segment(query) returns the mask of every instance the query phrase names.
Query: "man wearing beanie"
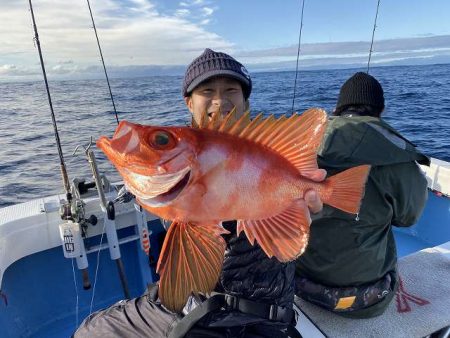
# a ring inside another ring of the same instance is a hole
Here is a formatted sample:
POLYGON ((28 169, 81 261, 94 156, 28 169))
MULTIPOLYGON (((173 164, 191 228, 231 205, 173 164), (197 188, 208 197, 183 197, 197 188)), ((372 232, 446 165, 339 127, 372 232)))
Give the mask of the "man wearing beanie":
POLYGON ((411 226, 419 219, 427 199, 427 182, 416 162, 429 165, 429 159, 418 151, 415 146, 380 118, 385 106, 383 87, 375 78, 365 73, 359 72, 349 78, 341 87, 335 111, 330 119, 319 153, 318 163, 320 168, 325 168, 330 176, 354 166, 368 164, 372 166, 359 213, 356 217, 329 206, 324 206, 320 218, 312 219, 310 241, 305 253, 296 261, 296 295, 303 299, 342 316, 353 318, 368 318, 382 314, 391 301, 397 288, 399 278, 396 267, 397 255, 391 226, 411 226))
POLYGON ((210 115, 219 110, 224 116, 235 107, 239 114, 243 114, 249 107, 248 101, 252 88, 252 82, 249 74, 245 67, 232 57, 227 54, 220 52, 216 52, 210 49, 206 49, 203 53, 191 62, 186 71, 182 88, 182 93, 187 106, 191 113, 194 121, 198 124, 202 115, 205 111, 210 115))
MULTIPOLYGON (((180 337, 192 338, 196 337, 237 338, 264 338, 299 337, 294 327, 295 321, 293 309, 295 262, 281 263, 274 258, 269 259, 258 244, 251 245, 243 232, 237 237, 235 220, 221 223, 231 233, 224 236, 227 244, 222 271, 216 289, 217 295, 191 296, 181 313, 174 313, 166 309, 159 301, 157 284, 150 285, 147 292, 143 296, 130 300, 119 302, 105 310, 99 311, 86 318, 73 337, 77 338, 86 337, 180 337)), ((210 115, 219 112, 225 115, 235 108, 238 118, 249 108, 249 98, 252 88, 252 82, 249 74, 244 66, 232 57, 224 53, 206 49, 187 68, 182 86, 182 94, 192 117, 192 125, 198 125, 204 111, 210 115)), ((305 199, 311 212, 321 211, 322 204, 317 194, 313 190, 305 193, 305 199)), ((319 182, 325 178, 316 178, 319 182)))

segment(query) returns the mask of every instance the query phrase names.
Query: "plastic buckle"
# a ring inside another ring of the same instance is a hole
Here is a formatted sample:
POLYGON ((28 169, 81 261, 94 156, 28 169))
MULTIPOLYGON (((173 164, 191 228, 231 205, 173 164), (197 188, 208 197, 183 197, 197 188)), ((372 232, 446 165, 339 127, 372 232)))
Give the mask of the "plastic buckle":
POLYGON ((228 310, 238 310, 239 308, 239 298, 235 296, 229 295, 225 295, 225 301, 227 305, 228 310))
POLYGON ((278 321, 278 316, 277 318, 278 312, 278 307, 279 306, 272 304, 269 309, 269 320, 276 321, 278 321))

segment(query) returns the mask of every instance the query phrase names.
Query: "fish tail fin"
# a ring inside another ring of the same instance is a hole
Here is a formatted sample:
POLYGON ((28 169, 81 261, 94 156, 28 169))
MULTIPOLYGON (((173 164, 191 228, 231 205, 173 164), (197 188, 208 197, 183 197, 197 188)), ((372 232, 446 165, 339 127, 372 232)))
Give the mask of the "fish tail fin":
POLYGON ((327 192, 322 198, 323 202, 336 208, 356 215, 359 211, 364 192, 365 186, 371 167, 370 165, 361 165, 346 170, 330 177, 326 180, 327 192))
POLYGON ((191 293, 210 293, 214 288, 219 278, 222 266, 226 244, 221 234, 229 233, 219 225, 215 224, 198 224, 174 221, 169 228, 161 252, 157 267, 157 271, 160 275, 159 296, 164 306, 173 311, 180 312, 185 305, 188 298, 191 293))

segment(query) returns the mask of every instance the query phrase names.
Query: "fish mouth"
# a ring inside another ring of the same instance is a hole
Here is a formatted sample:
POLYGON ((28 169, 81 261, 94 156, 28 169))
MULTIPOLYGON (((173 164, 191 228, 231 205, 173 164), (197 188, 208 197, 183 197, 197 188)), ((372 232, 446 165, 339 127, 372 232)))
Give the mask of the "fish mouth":
POLYGON ((168 204, 175 200, 184 189, 189 182, 190 176, 191 171, 188 171, 184 177, 168 191, 157 196, 153 198, 144 200, 145 204, 150 206, 157 207, 163 206, 168 204))
POLYGON ((175 200, 188 184, 191 176, 191 167, 187 167, 175 173, 151 176, 147 176, 134 173, 124 168, 120 170, 127 179, 125 179, 127 188, 143 202, 152 207, 158 207, 166 205, 175 200))

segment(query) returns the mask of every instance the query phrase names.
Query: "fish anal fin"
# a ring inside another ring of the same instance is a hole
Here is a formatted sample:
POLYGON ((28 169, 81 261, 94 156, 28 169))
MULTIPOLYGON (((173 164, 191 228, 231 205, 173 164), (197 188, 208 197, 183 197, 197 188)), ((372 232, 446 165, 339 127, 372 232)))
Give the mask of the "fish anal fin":
POLYGON ((276 257, 279 261, 284 262, 292 261, 302 254, 306 248, 309 237, 309 228, 311 221, 308 209, 303 199, 293 201, 291 205, 280 214, 261 220, 238 220, 237 232, 244 231, 251 244, 256 240, 268 257, 276 257))
POLYGON ((174 221, 169 228, 161 252, 157 267, 157 271, 160 275, 160 284, 159 295, 163 305, 172 311, 180 312, 185 305, 187 299, 191 293, 210 293, 217 284, 222 267, 226 243, 220 234, 228 233, 224 228, 217 224, 195 224, 187 222, 182 222, 174 221))

